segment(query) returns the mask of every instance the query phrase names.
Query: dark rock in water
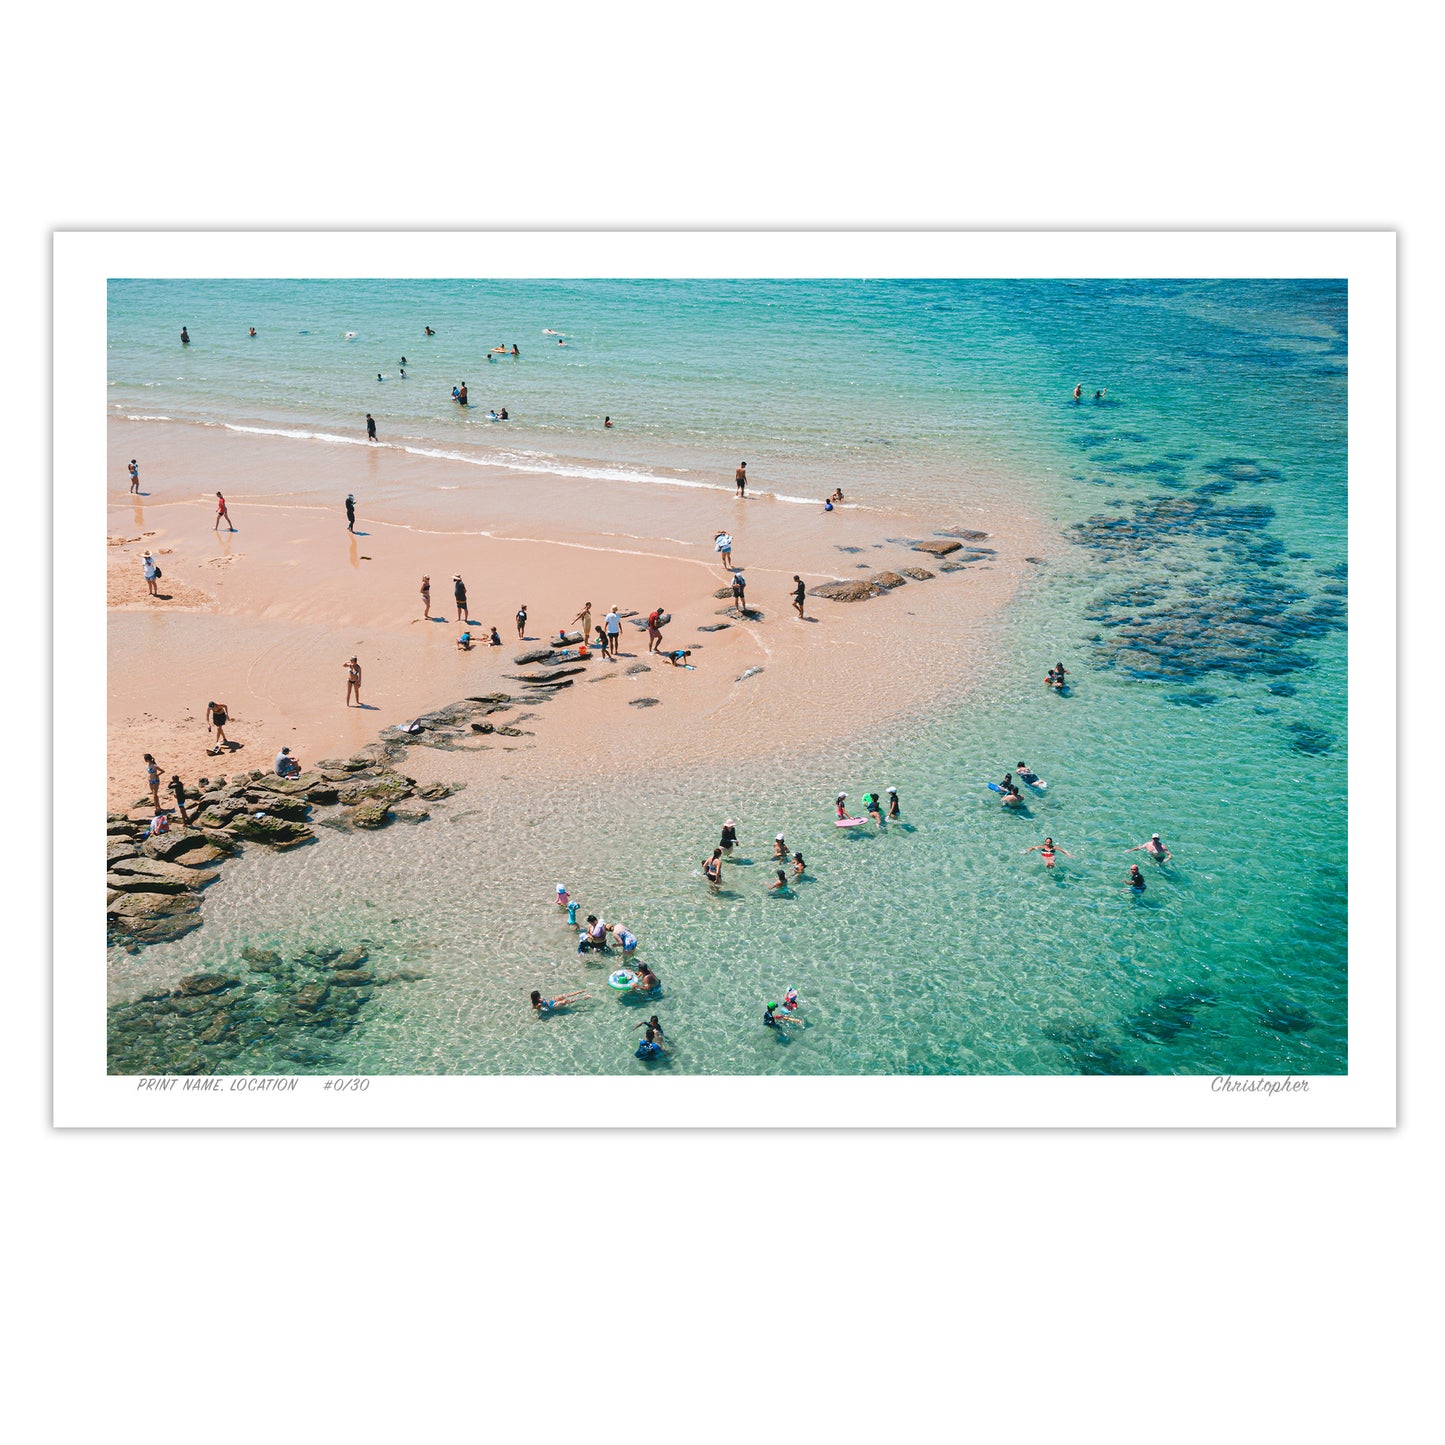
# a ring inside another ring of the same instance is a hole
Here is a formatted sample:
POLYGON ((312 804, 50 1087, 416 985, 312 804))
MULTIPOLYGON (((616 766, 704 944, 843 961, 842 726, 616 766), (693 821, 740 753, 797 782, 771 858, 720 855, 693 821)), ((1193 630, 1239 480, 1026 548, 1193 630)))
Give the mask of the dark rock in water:
POLYGON ((835 550, 848 554, 860 554, 864 549, 859 547, 839 545, 835 544, 835 550))
POLYGON ((1259 1023, 1264 1027, 1282 1033, 1303 1032, 1313 1027, 1315 1021, 1307 1009, 1289 1002, 1279 1001, 1263 1007, 1258 1017, 1259 1023))
POLYGON ((936 531, 934 535, 943 538, 954 538, 969 541, 981 541, 987 539, 990 534, 986 532, 962 528, 949 528, 936 531))
MULTIPOLYGON (((428 801, 438 801, 446 798, 458 792, 466 784, 451 784, 440 782, 434 782, 420 786, 417 790, 417 796, 428 801)), ((476 730, 479 725, 473 725, 476 730)))
POLYGON ((809 589, 809 595, 845 602, 850 602, 884 595, 885 589, 869 579, 857 579, 849 581, 840 580, 818 585, 809 589))
POLYGON ((177 864, 139 857, 117 860, 111 864, 107 879, 108 886, 127 892, 176 892, 203 887, 214 880, 215 874, 177 864))
POLYGON ((341 952, 329 961, 334 969, 354 969, 369 959, 369 951, 361 946, 341 952))
POLYGON ((978 560, 973 558, 969 558, 962 560, 955 560, 943 563, 938 570, 942 573, 952 573, 965 570, 971 561, 978 560))
POLYGON ((900 586, 906 585, 906 578, 895 572, 884 570, 874 574, 867 580, 886 590, 891 590, 900 586))
POLYGON ((336 788, 328 784, 322 784, 314 787, 305 794, 308 803, 319 806, 328 806, 336 804, 339 800, 339 794, 336 788))
POLYGON ((177 985, 175 993, 189 996, 218 993, 240 986, 241 980, 216 973, 198 973, 184 976, 177 985))
POLYGON ((930 580, 936 577, 934 573, 925 568, 919 567, 905 567, 898 570, 903 576, 917 580, 930 580))
POLYGON ((242 948, 241 955, 243 961, 247 962, 253 972, 270 973, 285 970, 286 966, 278 953, 271 950, 262 950, 248 946, 242 948))
POLYGON ((374 974, 363 967, 336 971, 331 978, 331 983, 338 986, 351 987, 356 987, 374 982, 374 974))
POLYGON ((1335 735, 1327 729, 1318 728, 1302 722, 1289 723, 1288 730, 1291 734, 1290 746, 1299 752, 1311 755, 1318 755, 1330 752, 1336 741, 1335 735))
POLYGON ((523 666, 551 660, 555 649, 551 647, 532 649, 514 656, 512 665, 523 666))
POLYGON ((1034 556, 1027 556, 1023 559, 1027 564, 1044 565, 1045 559, 1034 556))
POLYGON ((938 557, 942 557, 961 550, 962 545, 959 541, 946 540, 924 541, 912 544, 912 550, 923 552, 938 557))
POLYGON ((209 1023, 199 1035, 200 1041, 204 1043, 212 1043, 221 1039, 230 1027, 231 1023, 229 1014, 224 1010, 217 1010, 213 1015, 209 1023))
POLYGON ((258 793, 251 801, 251 806, 257 810, 266 812, 267 816, 294 822, 304 822, 309 815, 310 805, 303 799, 296 799, 277 797, 269 797, 258 793))
POLYGON ((329 992, 327 985, 320 983, 312 983, 304 986, 291 997, 293 1002, 298 1008, 313 1010, 319 1006, 326 998, 329 992))
POLYGON ((354 827, 365 829, 374 829, 382 827, 391 817, 391 807, 389 802, 383 799, 362 801, 351 810, 350 821, 354 827))
POLYGON ((430 817, 428 810, 417 808, 406 808, 400 807, 393 810, 393 817, 395 821, 413 825, 428 821, 430 817))
POLYGON ((1193 1026, 1194 1022, 1193 1014, 1178 1006, 1171 1006, 1162 999, 1156 999, 1151 1005, 1133 1016, 1125 1022, 1125 1031, 1137 1038, 1170 1042, 1181 1032, 1193 1026))
POLYGON ((307 824, 268 817, 259 818, 243 814, 231 825, 235 836, 250 841, 259 842, 278 849, 284 849, 311 841, 315 836, 313 831, 307 824))
POLYGON ((644 697, 630 700, 629 705, 634 707, 647 708, 654 706, 659 705, 660 699, 644 697))
POLYGON ((1207 707, 1220 701, 1217 695, 1206 691, 1197 690, 1190 692, 1169 695, 1167 700, 1177 705, 1193 707, 1207 707))
POLYGON ((382 976, 377 979, 378 984, 389 984, 395 982, 408 982, 424 980, 428 976, 421 971, 410 969, 400 969, 390 974, 382 976))
POLYGON ((379 776, 341 785, 339 789, 339 799, 343 804, 352 805, 365 801, 394 802, 413 794, 412 780, 396 773, 384 773, 379 776))
POLYGON ((1287 682, 1268 685, 1267 691, 1273 695, 1283 697, 1290 697, 1295 695, 1297 690, 1294 685, 1287 682))

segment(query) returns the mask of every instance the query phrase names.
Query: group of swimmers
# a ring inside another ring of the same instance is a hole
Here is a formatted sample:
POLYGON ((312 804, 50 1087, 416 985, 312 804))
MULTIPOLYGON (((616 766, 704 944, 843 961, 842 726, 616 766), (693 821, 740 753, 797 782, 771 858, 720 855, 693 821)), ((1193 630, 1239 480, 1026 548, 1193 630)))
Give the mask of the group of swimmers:
POLYGON ((1066 684, 1065 680, 1068 674, 1062 663, 1058 662, 1055 666, 1049 669, 1044 678, 1046 684, 1057 690, 1062 690, 1066 684))
MULTIPOLYGON (((839 793, 835 800, 836 823, 854 826, 870 819, 881 828, 885 821, 883 801, 875 791, 866 793, 862 797, 866 817, 852 817, 845 806, 848 796, 846 792, 839 793)), ((887 817, 896 819, 902 816, 897 788, 891 785, 887 790, 887 817)))

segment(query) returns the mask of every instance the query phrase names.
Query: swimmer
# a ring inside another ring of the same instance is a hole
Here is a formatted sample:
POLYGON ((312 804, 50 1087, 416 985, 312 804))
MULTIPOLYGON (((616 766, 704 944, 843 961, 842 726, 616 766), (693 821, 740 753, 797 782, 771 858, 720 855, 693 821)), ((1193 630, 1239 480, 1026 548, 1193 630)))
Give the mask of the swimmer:
POLYGON ((838 487, 828 500, 841 504, 844 500, 844 495, 842 489, 838 487))
POLYGON ((254 338, 258 335, 254 326, 253 326, 248 329, 249 337, 254 338))
POLYGON ((1104 400, 1105 396, 1105 392, 1101 389, 1096 391, 1093 398, 1096 403, 1104 400))
POLYGON ((782 1009, 782 1005, 775 1001, 766 1004, 763 1019, 764 1025, 770 1028, 781 1029, 792 1020, 782 1009))
POLYGON ((643 963, 638 966, 638 972, 630 991, 645 995, 656 993, 660 988, 660 980, 647 964, 643 963))
POLYGON ((535 1012, 544 1016, 558 1010, 566 1008, 574 1003, 592 996, 588 993, 578 991, 559 995, 550 999, 543 998, 539 990, 533 990, 530 995, 531 1005, 535 1012))
POLYGON ((458 387, 454 386, 452 390, 452 397, 454 401, 458 401, 460 398, 460 392, 458 387))
POLYGON ((642 1023, 634 1025, 628 1032, 651 1029, 657 1039, 664 1039, 664 1031, 657 1015, 653 1014, 649 1019, 642 1023))
POLYGON ((1025 855, 1034 851, 1040 851, 1046 867, 1051 868, 1055 866, 1055 852, 1062 852, 1066 856, 1074 856, 1066 850, 1056 846, 1051 837, 1046 837, 1043 844, 1023 850, 1025 855))
POLYGON ((1016 771, 1020 779, 1027 784, 1038 784, 1040 780, 1037 775, 1030 770, 1025 762, 1021 760, 1016 765, 1016 771))
POLYGON ((612 428, 613 424, 610 419, 610 415, 604 416, 604 429, 608 429, 612 428))
POLYGON ((869 793, 864 795, 865 812, 879 827, 884 823, 880 803, 876 793, 869 793))
POLYGON ((722 848, 715 848, 711 857, 703 860, 702 867, 703 876, 711 888, 716 891, 720 884, 721 870, 722 848))
POLYGON ((515 358, 520 358, 520 353, 517 344, 513 343, 510 354, 515 358))
POLYGON ((640 1059, 647 1059, 659 1056, 666 1050, 667 1046, 653 1027, 647 1025, 643 1040, 639 1042, 634 1056, 640 1059))
POLYGON ((579 934, 578 951, 579 955, 588 950, 606 952, 607 924, 595 915, 588 915, 585 929, 579 934))
POLYGON ((804 859, 800 852, 794 852, 792 859, 792 868, 793 876, 797 878, 804 877, 806 870, 806 864, 804 859))
POLYGON ((834 507, 831 499, 825 500, 824 509, 825 513, 830 513, 834 511, 834 507))
POLYGON ((733 820, 729 818, 725 822, 722 828, 719 846, 725 854, 729 854, 738 842, 736 831, 733 820))
POLYGON ((504 405, 500 412, 500 419, 504 421, 509 420, 509 414, 507 409, 504 405))
POLYGON ((780 833, 776 836, 772 855, 774 859, 787 859, 789 851, 785 841, 784 835, 780 833))
POLYGON ((786 875, 784 870, 780 869, 776 872, 776 880, 768 885, 768 891, 783 893, 790 891, 786 875))
POLYGON ((787 1013, 795 1013, 799 1006, 797 990, 790 986, 785 993, 782 1006, 787 1013))
POLYGON ((1147 886, 1137 864, 1131 864, 1129 875, 1126 881, 1128 887, 1136 892, 1143 892, 1147 886))
POLYGON ((567 902, 567 922, 570 927, 577 927, 577 915, 579 904, 574 900, 567 902))
POLYGON ((1082 383, 1076 385, 1072 393, 1073 398, 1076 402, 1081 399, 1082 389, 1082 383))
POLYGON ((899 818, 901 815, 897 787, 891 786, 886 790, 889 796, 888 807, 888 816, 891 818, 899 818))
POLYGON ((1161 841, 1160 836, 1156 831, 1147 842, 1125 851, 1144 851, 1160 862, 1168 862, 1172 857, 1172 853, 1161 841))
POLYGON ((735 473, 735 481, 736 495, 740 498, 745 497, 747 481, 746 470, 747 463, 745 461, 740 463, 735 473))
POLYGON ((1006 774, 1004 781, 1000 786, 1002 795, 1000 801, 1002 806, 1015 806, 1021 804, 1023 800, 1021 794, 1011 781, 1011 775, 1006 774))
POLYGON ((432 336, 436 334, 432 328, 429 325, 424 327, 424 335, 428 336, 432 336))
POLYGON ((400 378, 405 379, 407 374, 404 368, 399 368, 399 374, 400 378))
POLYGON ((845 801, 848 795, 844 792, 838 795, 835 802, 837 820, 847 820, 850 816, 847 812, 844 806, 845 801))
POLYGON ((187 328, 184 325, 181 330, 180 337, 181 343, 184 345, 190 345, 190 339, 187 328))
POLYGON ((612 934, 614 941, 620 945, 625 957, 634 953, 638 945, 638 938, 622 925, 608 925, 608 932, 612 934))

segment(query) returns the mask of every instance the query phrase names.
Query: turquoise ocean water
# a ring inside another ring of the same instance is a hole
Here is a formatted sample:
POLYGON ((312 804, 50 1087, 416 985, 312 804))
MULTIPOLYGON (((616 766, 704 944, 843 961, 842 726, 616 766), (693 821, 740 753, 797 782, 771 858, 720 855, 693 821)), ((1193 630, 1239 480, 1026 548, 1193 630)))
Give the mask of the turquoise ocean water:
MULTIPOLYGON (((802 746, 777 762, 668 780, 644 800, 564 781, 520 801, 506 789, 463 792, 423 828, 321 839, 295 856, 246 855, 207 891, 203 929, 147 951, 144 978, 236 963, 241 947, 367 943, 376 959, 426 976, 378 990, 351 1031, 323 1039, 279 1030, 228 1068, 386 1072, 1101 1073, 1340 1072, 1346 1070, 1346 287, 1325 281, 172 281, 112 282, 109 350, 110 414, 294 433, 351 438, 368 410, 393 442, 474 460, 502 487, 522 471, 551 471, 591 488, 724 485, 740 456, 782 496, 813 499, 856 478, 872 502, 925 517, 970 495, 1046 517, 1060 540, 1003 617, 982 685, 965 705, 919 718, 902 735, 836 752, 802 746), (646 1010, 607 992, 546 899, 555 880, 638 933, 665 990, 646 1010), (902 822, 854 837, 829 826, 832 795, 892 785, 905 803, 902 822), (737 818, 744 845, 721 898, 707 897, 693 871, 725 814, 737 818), (780 830, 807 855, 813 875, 784 900, 761 896, 770 840, 780 830), (1023 756, 1050 784, 1015 816, 983 786, 1023 756), (675 1048, 665 1065, 635 1064, 625 1034, 655 1007, 675 1048), (1175 853, 1171 866, 1144 861, 1145 895, 1126 892, 1127 848, 1158 830, 1175 853), (522 1003, 532 988, 592 988, 593 1002, 541 1022, 522 1003), (762 1004, 797 986, 806 1023, 785 1040, 760 1026, 762 1004), (1073 854, 1050 873, 1025 849, 1048 834, 1073 854), (1062 658, 1075 684, 1063 698, 1040 685, 1045 666, 1062 658), (516 342, 522 358, 486 362, 487 347, 516 342), (464 380, 474 406, 465 418, 448 400, 464 380), (500 430, 483 417, 504 404, 515 418, 500 430)), ((112 1000, 140 991, 138 965, 114 956, 112 1000)))

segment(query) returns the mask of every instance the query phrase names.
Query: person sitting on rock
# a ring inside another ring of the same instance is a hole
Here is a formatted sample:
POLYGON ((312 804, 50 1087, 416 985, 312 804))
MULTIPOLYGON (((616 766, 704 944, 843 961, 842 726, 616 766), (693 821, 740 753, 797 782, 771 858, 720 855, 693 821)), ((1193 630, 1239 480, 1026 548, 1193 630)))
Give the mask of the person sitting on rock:
POLYGON ((154 837, 169 833, 169 820, 165 813, 157 811, 151 821, 149 828, 149 836, 154 837))
POLYGON ((291 756, 289 747, 283 747, 275 758, 274 767, 275 774, 279 777, 288 778, 299 776, 301 769, 298 762, 291 756))

